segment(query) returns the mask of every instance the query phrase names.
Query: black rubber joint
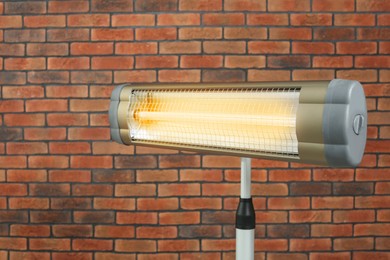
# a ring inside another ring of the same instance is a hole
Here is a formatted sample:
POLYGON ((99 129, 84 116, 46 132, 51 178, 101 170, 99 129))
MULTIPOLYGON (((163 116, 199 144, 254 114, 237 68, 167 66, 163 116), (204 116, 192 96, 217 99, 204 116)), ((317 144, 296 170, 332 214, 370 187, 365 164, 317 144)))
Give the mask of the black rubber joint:
POLYGON ((240 198, 240 200, 236 214, 236 228, 238 229, 242 229, 246 230, 251 229, 255 229, 255 212, 252 200, 252 198, 246 199, 240 198))

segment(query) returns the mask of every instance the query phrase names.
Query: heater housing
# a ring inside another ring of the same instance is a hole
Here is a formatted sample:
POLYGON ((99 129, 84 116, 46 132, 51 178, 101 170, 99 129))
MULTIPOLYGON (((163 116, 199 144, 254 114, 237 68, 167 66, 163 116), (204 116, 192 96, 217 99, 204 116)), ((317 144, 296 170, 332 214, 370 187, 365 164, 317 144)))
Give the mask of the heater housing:
POLYGON ((364 92, 360 82, 336 79, 331 81, 301 82, 239 83, 213 84, 157 84, 123 85, 116 87, 112 93, 109 114, 112 139, 120 144, 131 145, 140 145, 255 158, 263 158, 340 167, 353 167, 358 165, 362 158, 366 142, 367 128, 367 112, 364 92))

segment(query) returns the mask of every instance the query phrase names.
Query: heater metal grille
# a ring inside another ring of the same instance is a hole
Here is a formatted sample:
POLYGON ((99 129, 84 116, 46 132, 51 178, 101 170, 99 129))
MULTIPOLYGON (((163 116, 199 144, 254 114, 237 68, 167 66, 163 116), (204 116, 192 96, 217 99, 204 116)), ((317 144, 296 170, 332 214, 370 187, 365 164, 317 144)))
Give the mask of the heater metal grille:
POLYGON ((222 88, 200 89, 144 89, 135 89, 131 92, 127 119, 130 131, 130 138, 135 144, 142 143, 182 147, 197 147, 201 149, 211 149, 230 152, 251 152, 263 154, 277 154, 298 157, 298 144, 296 132, 296 117, 299 100, 300 88, 222 88))

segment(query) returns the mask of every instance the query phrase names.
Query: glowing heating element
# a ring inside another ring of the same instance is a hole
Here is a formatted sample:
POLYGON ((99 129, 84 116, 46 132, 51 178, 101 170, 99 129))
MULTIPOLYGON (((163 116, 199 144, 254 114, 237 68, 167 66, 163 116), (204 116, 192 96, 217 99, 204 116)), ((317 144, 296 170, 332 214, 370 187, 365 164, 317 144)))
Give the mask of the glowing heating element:
POLYGON ((294 88, 215 88, 213 89, 141 89, 133 90, 130 95, 127 120, 131 141, 138 144, 147 143, 199 147, 234 152, 252 152, 266 154, 279 154, 294 157, 298 157, 298 143, 296 131, 296 117, 299 100, 300 88, 294 88))

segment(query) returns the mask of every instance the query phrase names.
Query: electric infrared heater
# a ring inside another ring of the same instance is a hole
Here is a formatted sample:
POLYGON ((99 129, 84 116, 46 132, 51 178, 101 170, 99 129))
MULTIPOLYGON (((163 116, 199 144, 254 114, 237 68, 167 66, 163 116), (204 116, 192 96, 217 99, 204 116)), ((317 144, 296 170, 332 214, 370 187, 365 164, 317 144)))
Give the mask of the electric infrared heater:
POLYGON ((243 83, 211 84, 166 84, 144 85, 123 85, 116 88, 112 94, 109 114, 112 140, 127 145, 140 145, 193 151, 201 153, 223 154, 241 157, 241 197, 236 216, 236 259, 254 259, 254 242, 255 214, 250 193, 251 173, 250 158, 261 158, 322 165, 336 167, 353 167, 359 164, 363 155, 366 141, 367 123, 367 115, 365 97, 361 84, 357 81, 341 80, 334 80, 325 82, 243 83))

